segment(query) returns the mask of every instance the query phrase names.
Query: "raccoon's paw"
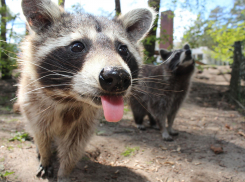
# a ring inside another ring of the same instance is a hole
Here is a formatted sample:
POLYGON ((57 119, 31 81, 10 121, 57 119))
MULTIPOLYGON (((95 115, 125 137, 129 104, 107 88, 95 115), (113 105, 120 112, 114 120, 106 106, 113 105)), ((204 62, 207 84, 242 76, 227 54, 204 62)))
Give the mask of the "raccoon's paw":
POLYGON ((58 178, 57 182, 70 182, 71 181, 69 177, 58 177, 58 178))
POLYGON ((173 139, 169 134, 168 132, 163 132, 162 135, 163 140, 166 141, 173 141, 173 139))
POLYGON ((172 129, 168 130, 170 135, 174 136, 178 136, 179 134, 179 133, 171 128, 172 129))
POLYGON ((160 130, 159 126, 155 124, 156 125, 151 125, 151 128, 156 130, 160 130))
POLYGON ((48 178, 53 177, 53 167, 51 166, 43 167, 41 163, 38 170, 38 171, 36 175, 38 178, 43 178, 44 179, 48 178))
POLYGON ((146 130, 145 126, 141 124, 137 124, 137 128, 141 130, 146 130))

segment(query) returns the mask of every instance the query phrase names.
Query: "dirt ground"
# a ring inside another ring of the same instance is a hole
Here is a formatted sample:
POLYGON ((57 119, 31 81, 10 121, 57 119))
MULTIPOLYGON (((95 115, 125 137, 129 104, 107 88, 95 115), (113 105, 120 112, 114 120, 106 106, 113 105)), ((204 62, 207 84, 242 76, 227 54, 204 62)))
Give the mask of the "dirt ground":
MULTIPOLYGON (((178 114, 174 124, 174 128, 179 131, 179 136, 175 137, 173 142, 166 142, 162 140, 160 132, 149 128, 145 131, 140 131, 136 128, 132 118, 132 113, 126 105, 125 109, 125 116, 119 123, 109 123, 101 119, 86 151, 86 155, 80 160, 71 175, 72 181, 83 182, 112 182, 116 181, 121 182, 245 182, 245 117, 239 114, 235 106, 226 102, 225 96, 228 86, 230 77, 228 67, 218 67, 218 69, 210 68, 202 73, 194 76, 192 89, 188 98, 183 105, 178 114)), ((7 98, 14 97, 15 88, 10 86, 15 81, 7 82, 1 81, 0 86, 1 107, 0 108, 0 176, 6 175, 6 181, 20 181, 24 182, 41 181, 55 181, 56 178, 43 180, 35 177, 38 166, 37 154, 33 141, 8 141, 16 131, 24 132, 24 124, 21 116, 17 114, 13 114, 7 98)), ((54 154, 53 158, 56 176, 58 168, 58 163, 54 154)), ((145 117, 145 124, 149 122, 145 117)))

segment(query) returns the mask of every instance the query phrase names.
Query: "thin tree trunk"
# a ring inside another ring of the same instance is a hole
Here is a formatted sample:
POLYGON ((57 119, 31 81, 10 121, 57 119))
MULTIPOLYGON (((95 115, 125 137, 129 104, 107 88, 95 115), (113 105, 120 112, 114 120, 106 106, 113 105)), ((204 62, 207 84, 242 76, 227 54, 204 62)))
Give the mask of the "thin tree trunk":
POLYGON ((115 0, 115 4, 116 16, 118 16, 122 13, 121 12, 120 0, 115 0))
POLYGON ((65 2, 65 0, 59 0, 59 5, 64 8, 65 2))
POLYGON ((230 83, 230 93, 232 97, 238 100, 239 99, 239 95, 240 77, 240 66, 242 58, 242 46, 240 41, 236 41, 234 45, 234 60, 232 65, 232 69, 230 83))
POLYGON ((7 15, 7 9, 5 0, 1 0, 1 10, 2 8, 1 15, 1 47, 3 51, 1 53, 1 58, 0 56, 1 61, 1 65, 2 76, 3 74, 2 79, 6 79, 11 78, 11 71, 7 54, 6 55, 7 45, 7 40, 6 35, 7 29, 7 23, 6 19, 7 15))
POLYGON ((145 50, 144 52, 145 56, 145 62, 148 63, 154 63, 156 59, 155 58, 154 56, 155 52, 156 33, 156 32, 158 24, 158 20, 159 16, 158 15, 160 4, 160 0, 149 0, 148 3, 149 6, 154 8, 157 13, 157 15, 152 28, 148 34, 148 35, 143 42, 145 50))

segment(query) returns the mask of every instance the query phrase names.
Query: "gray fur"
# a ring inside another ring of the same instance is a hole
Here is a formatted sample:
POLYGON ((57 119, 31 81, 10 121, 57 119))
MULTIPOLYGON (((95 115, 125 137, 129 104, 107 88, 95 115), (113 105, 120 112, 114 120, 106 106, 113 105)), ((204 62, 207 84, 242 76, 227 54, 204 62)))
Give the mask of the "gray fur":
POLYGON ((178 111, 188 92, 190 85, 192 75, 194 71, 194 66, 195 64, 192 58, 191 51, 189 50, 189 46, 186 45, 183 49, 171 52, 169 52, 166 50, 160 50, 160 54, 164 61, 163 63, 157 66, 151 65, 144 65, 140 71, 139 77, 135 82, 133 86, 133 93, 130 97, 130 102, 134 117, 136 123, 139 129, 144 129, 146 128, 142 125, 144 116, 148 115, 152 127, 156 129, 156 124, 159 126, 163 139, 170 142, 173 138, 169 135, 177 135, 178 133, 173 130, 172 127, 175 117, 178 111), (166 129, 165 122, 166 118, 168 121, 168 126, 166 129))
POLYGON ((142 39, 150 28, 154 19, 154 15, 150 9, 140 9, 132 11, 118 19, 110 20, 104 17, 98 17, 87 14, 70 14, 65 12, 55 4, 49 0, 22 0, 22 8, 31 29, 30 35, 27 35, 21 46, 22 53, 19 60, 21 65, 22 70, 18 93, 18 102, 21 112, 26 120, 29 131, 33 136, 40 155, 40 166, 37 176, 45 178, 52 176, 51 151, 51 143, 56 142, 60 166, 58 172, 58 181, 69 181, 69 175, 77 162, 81 157, 88 141, 90 137, 93 133, 94 121, 101 106, 100 96, 109 95, 115 95, 119 94, 125 97, 129 95, 131 91, 131 84, 121 93, 105 91, 101 86, 99 80, 99 76, 102 70, 107 67, 119 68, 129 74, 130 79, 137 77, 132 72, 138 69, 142 62, 141 53, 141 45, 139 40, 142 39), (130 60, 123 57, 119 51, 118 45, 126 45, 130 55, 130 60), (132 29, 127 29, 128 25, 137 27, 139 21, 143 23, 144 27, 139 34, 132 29), (73 47, 78 41, 83 48, 78 54, 71 51, 73 47), (138 40, 133 39, 131 35, 133 30, 138 40), (132 16, 136 13, 139 16, 132 16))

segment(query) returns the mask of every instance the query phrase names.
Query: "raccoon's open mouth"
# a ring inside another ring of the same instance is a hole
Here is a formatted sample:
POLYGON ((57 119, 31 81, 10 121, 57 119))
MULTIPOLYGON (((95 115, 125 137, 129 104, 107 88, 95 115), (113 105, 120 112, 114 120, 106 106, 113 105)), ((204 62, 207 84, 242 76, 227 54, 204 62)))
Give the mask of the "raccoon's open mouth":
POLYGON ((94 105, 98 106, 102 106, 104 113, 105 119, 110 122, 116 122, 122 119, 124 110, 124 101, 123 97, 127 94, 126 93, 125 91, 124 93, 110 94, 109 93, 97 95, 98 96, 88 96, 80 95, 84 98, 86 98, 90 100, 94 105))

